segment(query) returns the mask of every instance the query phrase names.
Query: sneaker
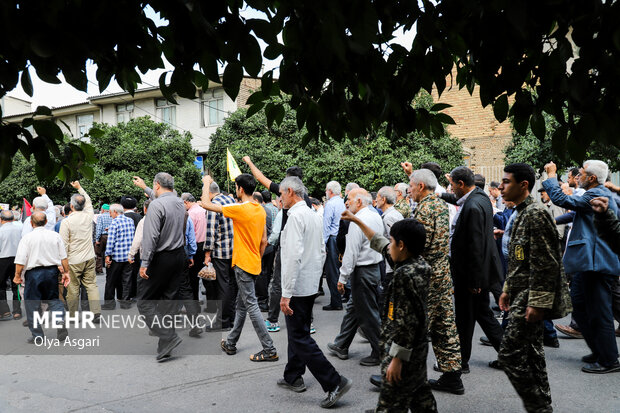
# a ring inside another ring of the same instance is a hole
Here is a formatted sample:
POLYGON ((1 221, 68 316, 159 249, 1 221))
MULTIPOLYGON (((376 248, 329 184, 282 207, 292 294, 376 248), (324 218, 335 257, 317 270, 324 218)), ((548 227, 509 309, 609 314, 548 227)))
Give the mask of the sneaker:
POLYGON ((339 358, 343 360, 347 360, 349 358, 347 349, 343 349, 337 346, 333 343, 328 343, 327 347, 331 353, 335 355, 339 358))
POLYGON ((370 378, 370 383, 377 387, 381 387, 382 380, 382 376, 380 375, 371 375, 370 378))
POLYGON ((586 364, 586 366, 582 367, 582 371, 587 373, 602 374, 610 373, 615 372, 620 372, 620 363, 617 359, 616 362, 610 366, 606 367, 601 365, 597 362, 589 364, 586 364))
POLYGON ((376 357, 371 355, 364 358, 360 360, 360 365, 365 366, 377 366, 381 363, 380 362, 379 358, 376 357))
POLYGON ((341 380, 338 386, 332 391, 328 392, 327 397, 319 404, 323 408, 329 408, 335 405, 340 398, 347 392, 348 392, 352 385, 352 381, 344 376, 341 376, 341 380))
POLYGON ((276 332, 280 331, 280 327, 278 323, 270 323, 268 322, 269 321, 265 322, 270 324, 267 325, 267 331, 270 332, 276 332))
POLYGON ((292 384, 289 383, 283 378, 278 379, 277 384, 279 386, 293 391, 298 393, 303 392, 307 389, 305 385, 302 377, 298 377, 292 384))
POLYGON ((562 333, 571 338, 582 339, 583 339, 583 335, 580 332, 569 326, 563 325, 555 325, 555 328, 562 333))
POLYGON ((202 329, 199 327, 193 327, 188 333, 190 337, 199 338, 201 337, 202 329))
POLYGON ((500 370, 504 370, 503 369, 500 364, 498 360, 492 360, 494 361, 490 361, 488 364, 489 367, 500 370))
POLYGON ((545 337, 544 336, 543 341, 544 346, 554 348, 558 348, 561 346, 557 337, 545 337))
POLYGON ((310 334, 315 334, 316 332, 316 330, 313 324, 311 322, 310 331, 309 329, 310 334))

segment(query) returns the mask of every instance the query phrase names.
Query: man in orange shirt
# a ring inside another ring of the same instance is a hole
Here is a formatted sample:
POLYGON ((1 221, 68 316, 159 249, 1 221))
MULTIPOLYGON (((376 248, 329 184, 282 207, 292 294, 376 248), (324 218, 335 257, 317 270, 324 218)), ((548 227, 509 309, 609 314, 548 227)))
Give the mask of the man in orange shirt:
POLYGON ((233 327, 226 340, 222 340, 221 349, 229 355, 235 354, 237 350, 236 345, 242 331, 246 316, 248 313, 264 350, 250 356, 250 360, 258 362, 263 361, 278 361, 278 356, 259 308, 255 292, 255 282, 257 277, 261 272, 261 258, 267 245, 266 214, 262 206, 253 199, 252 195, 256 187, 256 181, 251 174, 242 174, 235 178, 236 195, 242 202, 238 204, 222 205, 212 203, 209 194, 211 184, 214 180, 208 175, 203 178, 203 188, 201 202, 202 207, 210 211, 223 214, 223 216, 232 219, 233 225, 233 248, 232 263, 238 288, 238 296, 236 313, 233 327))

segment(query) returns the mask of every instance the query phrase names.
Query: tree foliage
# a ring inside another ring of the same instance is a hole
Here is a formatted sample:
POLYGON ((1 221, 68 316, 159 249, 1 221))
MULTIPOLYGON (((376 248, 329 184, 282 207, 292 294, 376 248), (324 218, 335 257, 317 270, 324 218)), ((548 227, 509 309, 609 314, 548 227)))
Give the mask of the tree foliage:
MULTIPOLYGON (((520 134, 514 130, 512 142, 505 148, 505 163, 521 162, 528 163, 538 171, 542 172, 546 163, 553 161, 558 166, 559 170, 570 168, 579 165, 565 152, 554 152, 553 147, 554 142, 553 137, 557 130, 561 127, 559 123, 549 115, 544 115, 547 127, 544 139, 541 140, 535 136, 530 126, 527 130, 525 134, 520 134)), ((601 160, 607 163, 612 171, 620 171, 620 148, 596 142, 589 146, 585 154, 584 159, 596 159, 601 160)))
MULTIPOLYGON (((206 159, 206 166, 223 189, 227 189, 226 151, 228 147, 244 173, 250 170, 240 159, 247 154, 268 178, 278 183, 284 178, 286 168, 295 165, 300 166, 304 173, 304 183, 312 195, 319 197, 323 196, 326 183, 335 179, 343 185, 349 182, 355 182, 369 190, 376 190, 385 185, 393 185, 407 180, 399 163, 408 160, 416 166, 428 161, 436 161, 447 171, 463 163, 463 153, 460 141, 446 134, 432 139, 421 133, 411 133, 402 137, 387 138, 385 126, 372 135, 335 142, 312 141, 304 147, 303 142, 306 131, 297 127, 295 112, 285 103, 281 103, 285 111, 280 125, 270 125, 263 112, 247 118, 247 110, 241 109, 230 115, 213 136, 206 159)), ((430 96, 426 96, 421 103, 430 108, 430 96)), ((230 181, 230 191, 234 190, 234 184, 230 181)))
MULTIPOLYGON (((299 129, 306 127, 305 141, 330 138, 340 142, 373 134, 386 125, 386 136, 403 136, 415 130, 440 136, 443 125, 454 121, 444 113, 411 106, 419 91, 436 88, 440 95, 446 87, 446 78, 456 69, 455 84, 471 93, 478 84, 482 106, 492 105, 497 119, 503 121, 510 115, 518 132, 524 134, 529 125, 539 140, 546 135, 545 113, 552 115, 560 125, 552 139, 555 153, 564 148, 574 160, 582 160, 591 141, 619 146, 620 118, 620 2, 599 0, 543 0, 474 2, 458 0, 420 1, 352 0, 347 1, 265 0, 147 0, 88 1, 78 0, 0 1, 0 38, 12 40, 0 43, 0 97, 20 83, 30 96, 33 88, 28 69, 32 67, 40 78, 49 83, 59 83, 59 72, 77 89, 87 90, 85 63, 88 59, 97 64, 97 80, 102 91, 114 77, 123 89, 133 94, 140 80, 139 73, 163 67, 163 55, 175 68, 160 78, 160 88, 171 102, 177 95, 194 99, 197 87, 206 88, 209 82, 221 82, 229 97, 236 98, 244 72, 257 77, 265 60, 281 59, 278 70, 264 73, 260 90, 250 97, 251 113, 264 109, 268 125, 284 120, 285 108, 270 98, 288 94, 299 129), (393 42, 397 30, 411 30, 415 26, 413 44, 402 46, 393 42), (148 5, 166 21, 160 28, 144 13, 148 5), (220 65, 225 65, 222 77, 218 72, 220 65), (267 45, 262 52, 258 39, 267 45), (515 98, 511 107, 508 97, 515 98)), ((54 152, 61 138, 60 129, 41 119, 35 141, 24 128, 28 125, 1 125, 3 144, 0 159, 0 179, 9 173, 13 155, 19 150, 26 156, 37 155, 39 177, 62 170, 67 180, 91 162, 83 148, 73 146, 58 163, 42 155, 54 152)))
MULTIPOLYGON (((99 124, 95 126, 102 132, 96 137, 92 137, 90 142, 99 161, 94 167, 94 176, 92 180, 78 176, 82 185, 96 204, 118 202, 123 195, 132 195, 139 200, 143 199, 143 192, 132 183, 132 176, 137 175, 142 177, 149 185, 156 172, 168 172, 174 176, 177 192, 191 192, 198 196, 201 190, 200 173, 193 164, 195 152, 191 146, 191 136, 187 133, 182 135, 168 125, 154 122, 147 117, 142 117, 114 126, 99 124)), ((57 205, 67 203, 74 190, 57 178, 53 177, 46 182, 40 181, 35 172, 35 162, 26 160, 21 154, 17 154, 14 161, 14 170, 0 185, 1 201, 20 206, 23 197, 32 200, 36 195, 36 185, 44 185, 48 194, 57 205)))

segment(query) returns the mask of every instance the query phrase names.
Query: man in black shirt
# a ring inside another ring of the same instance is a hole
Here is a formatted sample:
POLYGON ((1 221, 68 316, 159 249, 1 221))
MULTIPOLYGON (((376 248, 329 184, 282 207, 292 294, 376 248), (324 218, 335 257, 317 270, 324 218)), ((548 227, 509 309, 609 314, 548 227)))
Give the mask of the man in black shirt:
MULTIPOLYGON (((121 204, 124 210, 124 215, 129 218, 133 220, 134 224, 134 228, 137 228, 138 224, 141 220, 143 216, 136 212, 137 200, 130 196, 126 195, 121 198, 121 204)), ((139 250, 135 257, 133 264, 131 264, 132 270, 132 274, 131 278, 129 299, 135 299, 137 291, 137 280, 140 267, 140 261, 139 250)))

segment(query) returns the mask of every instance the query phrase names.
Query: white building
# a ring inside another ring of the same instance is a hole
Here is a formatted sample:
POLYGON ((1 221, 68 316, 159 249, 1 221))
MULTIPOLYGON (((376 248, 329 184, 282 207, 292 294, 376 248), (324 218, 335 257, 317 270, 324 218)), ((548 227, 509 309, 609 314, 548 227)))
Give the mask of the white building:
MULTIPOLYGON (((205 91, 197 90, 196 99, 176 98, 177 104, 170 103, 163 96, 158 87, 154 87, 137 90, 133 96, 126 92, 100 95, 89 97, 86 102, 52 108, 52 116, 63 132, 74 137, 83 137, 90 129, 94 123, 105 123, 113 126, 133 118, 147 116, 157 122, 166 122, 182 133, 189 131, 192 135, 192 145, 198 153, 205 153, 208 149, 211 135, 223 124, 226 117, 241 107, 246 107, 245 102, 250 95, 260 87, 260 79, 244 78, 241 84, 240 91, 235 101, 229 98, 219 84, 215 84, 205 91)), ((25 118, 32 116, 33 112, 29 102, 5 96, 2 100, 3 120, 7 122, 20 122, 25 118)))

